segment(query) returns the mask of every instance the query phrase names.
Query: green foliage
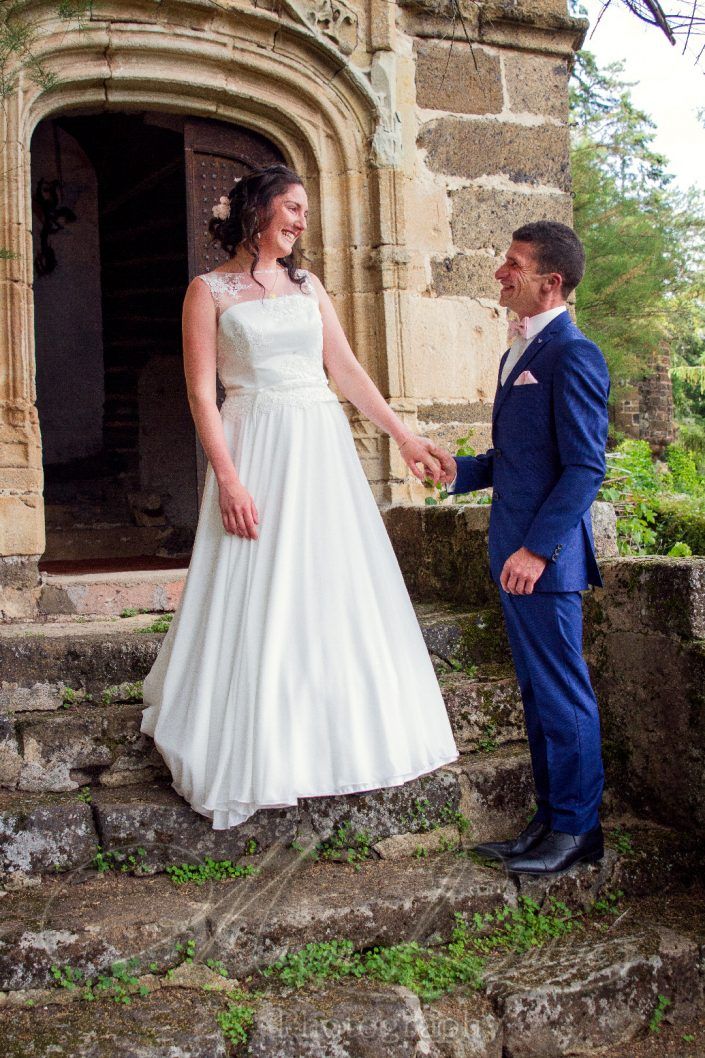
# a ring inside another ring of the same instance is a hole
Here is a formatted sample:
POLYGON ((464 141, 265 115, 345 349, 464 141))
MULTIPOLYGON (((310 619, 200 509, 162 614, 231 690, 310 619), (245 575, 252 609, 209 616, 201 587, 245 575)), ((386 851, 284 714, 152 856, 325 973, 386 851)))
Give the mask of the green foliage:
POLYGON ((170 612, 165 612, 164 614, 159 616, 152 624, 135 630, 142 633, 151 633, 156 632, 163 633, 167 632, 173 618, 174 614, 170 612))
POLYGON ((371 854, 370 849, 372 839, 367 831, 360 831, 354 834, 350 831, 352 824, 347 820, 337 826, 331 836, 318 844, 315 849, 319 858, 331 860, 344 860, 355 865, 356 870, 360 870, 359 863, 364 860, 369 859, 371 854))
POLYGON ((505 907, 495 912, 475 913, 473 920, 475 935, 472 941, 475 951, 488 954, 502 950, 521 953, 542 945, 548 941, 563 937, 581 925, 566 904, 551 897, 548 902, 549 912, 545 912, 535 901, 528 897, 520 896, 517 908, 505 907))
POLYGON ((92 867, 102 874, 112 870, 124 873, 133 872, 137 874, 148 873, 144 860, 147 851, 142 847, 137 847, 136 854, 113 851, 104 851, 100 845, 92 861, 92 867))
POLYGON ((235 864, 230 860, 215 861, 207 856, 202 863, 194 864, 184 863, 180 865, 169 865, 164 869, 174 885, 180 885, 191 883, 201 886, 208 881, 221 881, 229 878, 244 877, 259 873, 259 868, 252 865, 243 865, 235 864))
POLYGON ((700 192, 681 193, 674 189, 665 158, 654 150, 655 125, 649 116, 635 107, 620 63, 600 68, 591 53, 581 52, 577 57, 571 85, 572 160, 575 228, 586 246, 587 272, 575 295, 579 324, 604 351, 614 384, 613 397, 618 396, 621 385, 650 374, 655 357, 667 346, 686 367, 700 364, 705 350, 705 327, 703 323, 705 200, 700 192))
POLYGON ((657 998, 657 1004, 649 1023, 649 1030, 653 1033, 659 1033, 661 1028, 661 1024, 664 1020, 667 1007, 671 1005, 671 1000, 664 995, 659 994, 657 998))
POLYGON ((613 503, 617 514, 618 545, 621 555, 670 554, 674 557, 705 553, 705 479, 698 471, 692 455, 680 445, 672 445, 666 452, 666 467, 657 465, 646 441, 626 440, 607 456, 607 473, 599 497, 613 503))
POLYGON ((143 996, 150 992, 146 985, 139 985, 139 981, 135 973, 139 966, 139 958, 133 957, 126 961, 119 961, 112 963, 108 974, 102 973, 93 978, 87 978, 82 970, 68 966, 51 965, 50 972, 57 986, 72 991, 82 987, 81 998, 87 1001, 94 1001, 98 999, 111 999, 117 1003, 127 1005, 131 1003, 131 991, 143 996))
MULTIPOLYGON (((57 76, 45 67, 35 54, 37 35, 37 23, 26 10, 27 5, 19 0, 5 0, 0 7, 0 100, 6 99, 17 87, 20 71, 25 70, 32 81, 46 91, 57 84, 57 76)), ((69 22, 76 22, 79 29, 83 26, 83 18, 92 14, 94 0, 57 0, 54 9, 57 16, 69 22)), ((13 256, 9 251, 4 251, 5 258, 13 256)))
MULTIPOLYGON (((226 1038, 234 1045, 246 1042, 249 1030, 254 1022, 254 1008, 247 1003, 231 1001, 234 993, 230 993, 230 1001, 226 1011, 218 1013, 217 1021, 226 1038)), ((240 992, 241 1000, 247 997, 247 993, 240 992)))
POLYGON ((669 554, 677 547, 679 552, 683 551, 678 545, 687 545, 692 555, 705 556, 705 499, 676 498, 667 496, 657 498, 655 505, 657 521, 659 552, 669 554))

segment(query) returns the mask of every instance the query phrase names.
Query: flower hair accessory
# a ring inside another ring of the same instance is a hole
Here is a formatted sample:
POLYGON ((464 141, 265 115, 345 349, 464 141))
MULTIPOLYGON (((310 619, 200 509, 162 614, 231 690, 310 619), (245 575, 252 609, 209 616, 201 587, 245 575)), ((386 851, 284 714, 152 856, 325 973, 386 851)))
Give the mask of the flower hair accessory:
MULTIPOLYGON (((227 220, 230 214, 231 207, 230 198, 224 195, 221 195, 218 202, 212 208, 212 215, 222 221, 227 220)), ((238 183, 242 177, 236 177, 233 182, 238 183)))
POLYGON ((222 221, 225 221, 230 216, 230 199, 226 196, 220 196, 218 203, 212 207, 212 215, 222 221))

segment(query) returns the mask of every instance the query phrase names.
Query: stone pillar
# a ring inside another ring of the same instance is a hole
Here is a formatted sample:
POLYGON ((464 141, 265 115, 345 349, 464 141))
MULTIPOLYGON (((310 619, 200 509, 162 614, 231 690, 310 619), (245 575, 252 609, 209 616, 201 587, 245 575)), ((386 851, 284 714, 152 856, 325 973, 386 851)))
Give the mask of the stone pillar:
POLYGON ((21 616, 34 610, 38 584, 37 561, 44 549, 41 442, 35 400, 33 334, 25 325, 31 314, 32 257, 30 194, 26 181, 28 147, 21 136, 20 123, 24 93, 22 76, 17 91, 8 97, 0 111, 0 142, 4 143, 3 178, 0 182, 0 248, 9 255, 0 259, 0 301, 4 307, 0 317, 0 486, 0 619, 21 616))

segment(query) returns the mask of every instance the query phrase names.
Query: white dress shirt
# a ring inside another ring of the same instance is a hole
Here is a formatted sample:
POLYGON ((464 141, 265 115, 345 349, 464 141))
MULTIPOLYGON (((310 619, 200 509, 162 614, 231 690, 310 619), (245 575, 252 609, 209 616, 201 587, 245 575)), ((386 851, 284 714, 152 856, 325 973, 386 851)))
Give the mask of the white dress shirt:
POLYGON ((501 375, 501 384, 504 385, 511 372, 531 341, 555 318, 566 310, 566 306, 562 305, 528 318, 527 331, 527 339, 517 337, 512 344, 501 375))

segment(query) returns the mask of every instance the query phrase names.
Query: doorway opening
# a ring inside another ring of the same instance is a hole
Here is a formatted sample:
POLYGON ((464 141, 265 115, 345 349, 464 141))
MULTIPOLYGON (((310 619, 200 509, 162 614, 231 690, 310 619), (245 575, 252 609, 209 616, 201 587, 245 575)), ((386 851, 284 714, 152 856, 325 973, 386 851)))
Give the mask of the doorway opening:
POLYGON ((284 159, 274 145, 252 131, 217 122, 146 111, 139 113, 63 114, 40 122, 32 139, 35 334, 37 404, 42 437, 47 547, 38 565, 47 573, 144 569, 186 566, 190 557, 206 463, 190 412, 184 380, 181 338, 181 307, 185 290, 192 276, 212 269, 226 257, 211 244, 206 230, 213 203, 247 170, 284 159))

